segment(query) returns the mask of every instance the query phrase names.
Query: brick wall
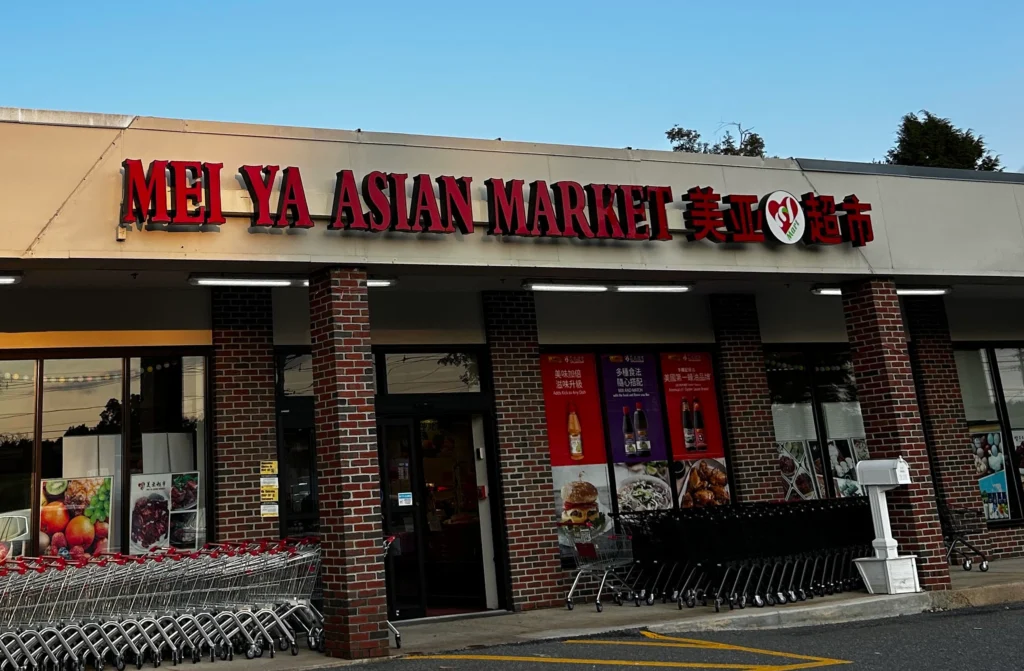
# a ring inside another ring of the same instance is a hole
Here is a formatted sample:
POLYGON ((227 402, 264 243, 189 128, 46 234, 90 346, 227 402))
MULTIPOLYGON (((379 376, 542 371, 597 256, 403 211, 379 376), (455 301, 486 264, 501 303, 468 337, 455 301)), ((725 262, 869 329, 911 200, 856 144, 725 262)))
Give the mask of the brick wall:
POLYGON ((374 382, 365 273, 359 270, 331 269, 314 275, 310 281, 310 310, 313 365, 323 585, 328 655, 350 658, 378 657, 388 654, 384 568, 380 553, 382 535, 380 512, 380 480, 374 406, 374 382))
POLYGON ((553 488, 547 443, 536 318, 533 295, 527 292, 484 292, 483 300, 487 339, 491 360, 498 439, 498 455, 502 479, 513 608, 518 611, 558 605, 564 597, 564 572, 560 568, 557 536, 554 529, 553 488))
POLYGON ((724 402, 723 414, 730 457, 734 475, 732 489, 737 501, 746 502, 779 500, 785 495, 778 469, 778 453, 775 445, 770 396, 755 298, 751 295, 711 295, 710 306, 718 353, 719 384, 724 402))
MULTIPOLYGON (((943 299, 939 297, 909 297, 904 302, 908 332, 912 341, 911 354, 916 375, 919 407, 932 459, 931 463, 937 499, 951 509, 969 510, 981 515, 983 508, 978 490, 971 452, 968 447, 971 439, 966 419, 954 354, 943 299)), ((969 540, 982 546, 986 541, 985 526, 982 518, 971 520, 969 540)))
POLYGON ((945 547, 936 507, 929 460, 916 398, 916 393, 899 302, 892 280, 875 279, 848 283, 843 286, 843 305, 859 398, 870 454, 876 458, 893 458, 900 455, 908 462, 914 483, 888 492, 888 498, 893 535, 900 545, 900 554, 917 554, 919 580, 925 589, 948 589, 950 582, 949 568, 945 561, 945 547))
POLYGON ((277 520, 260 518, 259 483, 260 460, 277 460, 275 408, 275 366, 273 352, 273 322, 270 290, 262 288, 215 288, 212 293, 213 384, 215 509, 214 536, 218 542, 258 538, 277 537, 279 533, 277 520))

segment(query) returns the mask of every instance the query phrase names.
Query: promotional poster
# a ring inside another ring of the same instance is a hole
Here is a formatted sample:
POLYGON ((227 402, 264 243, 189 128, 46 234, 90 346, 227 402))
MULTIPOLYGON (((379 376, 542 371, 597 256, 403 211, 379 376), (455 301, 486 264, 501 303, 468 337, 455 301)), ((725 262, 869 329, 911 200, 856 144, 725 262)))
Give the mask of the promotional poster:
POLYGON ((41 498, 39 547, 41 554, 73 559, 89 558, 95 555, 116 551, 117 547, 110 546, 112 536, 116 540, 116 533, 112 533, 111 513, 116 510, 116 503, 112 497, 112 477, 88 477, 84 478, 50 479, 41 481, 41 498))
POLYGON ((144 554, 155 548, 196 549, 198 541, 197 524, 200 480, 198 471, 185 473, 135 474, 131 475, 130 522, 130 553, 135 554, 144 554))

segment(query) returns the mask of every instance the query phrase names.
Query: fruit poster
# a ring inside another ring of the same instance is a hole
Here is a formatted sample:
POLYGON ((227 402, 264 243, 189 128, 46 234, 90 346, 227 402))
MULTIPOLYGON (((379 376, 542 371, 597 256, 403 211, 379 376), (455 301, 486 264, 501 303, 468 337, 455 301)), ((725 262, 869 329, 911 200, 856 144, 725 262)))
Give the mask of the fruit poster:
POLYGON ((611 354, 601 356, 601 364, 604 400, 614 466, 613 476, 619 512, 624 513, 671 509, 674 505, 667 454, 661 398, 659 393, 656 354, 611 354))
POLYGON ((973 455, 973 467, 978 484, 979 494, 983 502, 985 518, 990 521, 1009 519, 1008 486, 1006 468, 1011 463, 1005 456, 1002 443, 1002 436, 999 425, 971 426, 971 442, 970 449, 973 455))
POLYGON ((144 554, 155 548, 197 549, 199 543, 198 516, 200 478, 198 471, 185 473, 135 474, 131 475, 130 522, 130 550, 132 554, 144 554))
POLYGON ((46 479, 41 482, 41 496, 39 550, 42 555, 59 556, 69 560, 86 559, 118 549, 110 547, 111 529, 111 512, 117 508, 112 495, 112 477, 46 479))

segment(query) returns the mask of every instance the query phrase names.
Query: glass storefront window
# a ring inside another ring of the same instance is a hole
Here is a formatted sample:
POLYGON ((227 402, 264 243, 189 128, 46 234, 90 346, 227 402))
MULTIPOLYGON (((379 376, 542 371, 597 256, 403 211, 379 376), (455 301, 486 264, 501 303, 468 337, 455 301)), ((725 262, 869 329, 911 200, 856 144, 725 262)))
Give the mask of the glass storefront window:
POLYGON ((123 360, 119 358, 99 359, 55 359, 42 361, 42 406, 41 467, 40 552, 76 558, 83 556, 119 550, 123 413, 122 394, 123 360))
POLYGON ((206 472, 205 361, 203 357, 177 357, 163 355, 131 358, 129 363, 131 440, 129 455, 130 484, 129 517, 129 546, 132 553, 141 553, 155 546, 187 550, 200 548, 206 541, 205 488, 211 484, 206 472))
POLYGON ((772 401, 773 422, 779 457, 779 469, 788 500, 802 500, 835 496, 841 497, 862 495, 862 491, 856 479, 856 463, 869 457, 850 353, 842 350, 772 351, 766 353, 766 369, 772 401))
POLYGON ((474 354, 459 352, 451 353, 389 353, 385 355, 387 393, 392 394, 474 393, 479 393, 481 389, 477 358, 474 354))
POLYGON ((308 354, 289 354, 284 356, 282 371, 283 393, 285 397, 310 397, 314 396, 312 361, 312 356, 308 354))
MULTIPOLYGON (((967 447, 972 455, 972 469, 984 507, 985 518, 989 521, 1007 520, 1014 516, 1014 506, 1011 500, 1006 471, 1012 468, 1009 456, 1004 450, 1003 439, 1003 428, 999 420, 998 401, 988 350, 984 349, 956 350, 955 357, 958 375, 966 417, 971 436, 971 442, 967 447)), ((1003 387, 1011 391, 1020 386, 1022 380, 1018 362, 1016 371, 1008 355, 1001 356, 997 353, 996 358, 1003 387)))
POLYGON ((30 526, 33 479, 33 458, 35 431, 35 361, 0 361, 0 542, 0 557, 22 555, 27 553, 31 534, 30 526))

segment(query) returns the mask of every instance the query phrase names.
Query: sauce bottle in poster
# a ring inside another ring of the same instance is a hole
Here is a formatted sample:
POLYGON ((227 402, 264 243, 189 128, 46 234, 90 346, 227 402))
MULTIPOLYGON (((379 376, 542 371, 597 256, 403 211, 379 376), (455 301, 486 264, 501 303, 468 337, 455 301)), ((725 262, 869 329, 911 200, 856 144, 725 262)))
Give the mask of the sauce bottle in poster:
POLYGON ((569 404, 568 424, 569 446, 569 450, 570 458, 575 461, 580 461, 584 459, 581 423, 578 417, 576 406, 573 404, 569 404))
POLYGON ((698 451, 706 451, 707 447, 704 424, 703 415, 699 401, 694 399, 694 437, 695 449, 698 451))
POLYGON ((681 402, 681 410, 684 444, 686 452, 691 452, 695 450, 695 441, 693 416, 691 413, 688 399, 683 398, 681 402))
POLYGON ((637 449, 636 440, 633 422, 629 410, 628 406, 623 406, 623 420, 622 427, 624 442, 624 450, 627 458, 635 458, 637 455, 637 449))
POLYGON ((649 457, 651 454, 651 446, 648 433, 648 423, 646 415, 641 402, 637 402, 634 417, 634 424, 636 435, 636 451, 638 457, 649 457))

